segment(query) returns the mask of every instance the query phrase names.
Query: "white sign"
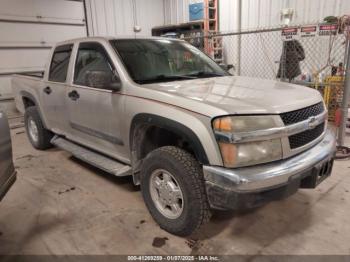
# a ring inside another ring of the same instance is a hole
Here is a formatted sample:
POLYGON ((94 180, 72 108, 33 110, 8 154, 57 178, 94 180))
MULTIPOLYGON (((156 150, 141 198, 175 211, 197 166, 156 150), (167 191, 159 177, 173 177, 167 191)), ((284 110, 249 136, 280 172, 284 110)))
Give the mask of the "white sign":
POLYGON ((282 29, 282 40, 285 41, 289 41, 294 40, 299 38, 299 28, 297 27, 287 27, 282 29))
POLYGON ((323 36, 336 35, 337 33, 338 28, 338 24, 320 24, 319 27, 319 36, 323 36))
POLYGON ((300 34, 302 38, 307 37, 315 37, 317 35, 317 31, 318 27, 317 25, 309 25, 307 26, 302 26, 300 29, 300 34))

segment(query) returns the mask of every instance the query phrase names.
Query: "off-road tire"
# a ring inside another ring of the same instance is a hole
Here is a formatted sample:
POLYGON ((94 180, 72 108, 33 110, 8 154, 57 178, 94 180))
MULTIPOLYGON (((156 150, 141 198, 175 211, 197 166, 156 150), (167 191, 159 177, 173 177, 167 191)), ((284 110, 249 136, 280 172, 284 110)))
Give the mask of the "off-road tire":
POLYGON ((49 149, 50 148, 54 146, 50 143, 50 142, 53 136, 53 133, 45 128, 37 108, 36 106, 27 107, 24 115, 25 127, 27 134, 29 140, 34 148, 41 150, 49 149), (29 118, 33 119, 38 129, 38 141, 34 141, 29 134, 29 122, 29 118))
POLYGON ((209 221, 211 216, 211 211, 207 199, 202 169, 197 160, 189 153, 179 148, 172 146, 165 146, 150 152, 144 160, 141 170, 141 189, 144 200, 148 209, 155 221, 159 224, 161 228, 173 234, 180 236, 187 236, 199 229, 201 225, 209 221), (152 172, 158 169, 164 169, 172 174, 178 182, 183 194, 184 204, 182 213, 177 219, 169 219, 160 213, 152 199, 150 191, 150 180, 152 172))

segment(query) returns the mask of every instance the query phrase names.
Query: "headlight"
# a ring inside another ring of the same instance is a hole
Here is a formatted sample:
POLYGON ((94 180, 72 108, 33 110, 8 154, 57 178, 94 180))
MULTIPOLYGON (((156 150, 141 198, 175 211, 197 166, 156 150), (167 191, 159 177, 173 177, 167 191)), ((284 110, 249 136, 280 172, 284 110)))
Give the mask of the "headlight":
POLYGON ((241 142, 233 143, 226 140, 225 137, 233 137, 238 136, 243 133, 248 132, 253 136, 255 131, 267 130, 273 128, 279 127, 278 116, 269 116, 266 115, 262 116, 237 116, 217 118, 213 122, 213 128, 218 142, 225 167, 230 167, 228 168, 247 166, 274 161, 277 160, 282 159, 282 148, 281 139, 274 139, 250 142, 241 142))

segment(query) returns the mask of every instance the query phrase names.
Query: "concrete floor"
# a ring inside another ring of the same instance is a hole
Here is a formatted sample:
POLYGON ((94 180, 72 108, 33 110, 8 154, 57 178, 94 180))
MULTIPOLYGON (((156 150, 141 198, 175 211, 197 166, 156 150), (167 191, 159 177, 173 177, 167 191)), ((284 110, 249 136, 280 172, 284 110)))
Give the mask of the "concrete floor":
POLYGON ((204 254, 300 254, 350 254, 350 161, 336 161, 333 174, 315 190, 301 190, 293 196, 285 200, 271 203, 263 207, 245 213, 227 212, 217 212, 211 222, 197 234, 188 238, 182 238, 171 235, 160 229, 150 216, 143 202, 139 188, 134 187, 130 178, 117 178, 102 172, 71 157, 68 153, 55 149, 44 152, 35 150, 30 146, 23 129, 12 130, 15 163, 18 173, 18 180, 10 192, 0 204, 0 254, 204 254))

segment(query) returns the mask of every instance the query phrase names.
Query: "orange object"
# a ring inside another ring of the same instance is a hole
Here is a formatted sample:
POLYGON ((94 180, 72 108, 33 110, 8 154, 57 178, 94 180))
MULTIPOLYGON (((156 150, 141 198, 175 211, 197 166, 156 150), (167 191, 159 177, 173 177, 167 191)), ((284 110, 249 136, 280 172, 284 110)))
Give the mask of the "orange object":
POLYGON ((215 120, 213 125, 215 130, 222 131, 228 131, 228 132, 232 131, 232 122, 230 117, 225 117, 223 118, 219 118, 215 120))
POLYGON ((237 150, 236 146, 233 144, 221 143, 220 141, 219 145, 221 152, 221 153, 225 167, 234 167, 235 161, 236 163, 237 150))
POLYGON ((338 108, 335 113, 335 126, 338 127, 339 127, 341 123, 342 115, 340 108, 338 108))

